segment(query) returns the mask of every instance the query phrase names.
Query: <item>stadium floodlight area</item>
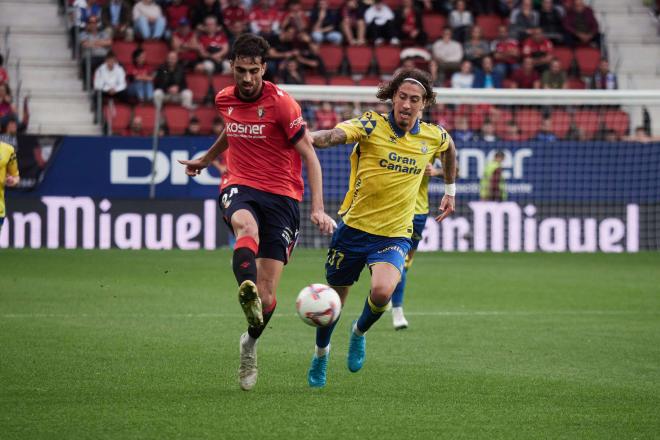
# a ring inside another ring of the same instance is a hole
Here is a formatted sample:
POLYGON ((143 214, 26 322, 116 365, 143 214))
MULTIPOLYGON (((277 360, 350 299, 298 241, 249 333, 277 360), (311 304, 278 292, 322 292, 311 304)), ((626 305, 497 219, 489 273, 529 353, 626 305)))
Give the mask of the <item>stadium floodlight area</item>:
MULTIPOLYGON (((648 123, 645 108, 660 106, 660 91, 522 90, 436 89, 436 105, 425 113, 425 121, 440 124, 453 134, 458 150, 459 169, 457 213, 438 226, 430 215, 420 250, 466 251, 629 252, 660 249, 660 140, 635 138, 635 129, 648 123), (487 164, 499 150, 505 153, 503 165, 507 186, 507 199, 501 202, 480 201, 480 179, 487 164)), ((388 111, 388 107, 380 105, 376 97, 376 87, 283 85, 284 89, 301 101, 313 128, 315 124, 315 109, 324 101, 330 101, 345 118, 365 110, 388 111)), ((347 190, 351 145, 318 151, 323 168, 327 210, 335 212, 347 190)), ((328 245, 328 239, 319 235, 313 227, 304 222, 300 246, 321 247, 328 245)), ((442 180, 433 179, 430 185, 431 214, 435 214, 443 191, 442 180)), ((308 204, 303 205, 304 218, 308 217, 308 204)))

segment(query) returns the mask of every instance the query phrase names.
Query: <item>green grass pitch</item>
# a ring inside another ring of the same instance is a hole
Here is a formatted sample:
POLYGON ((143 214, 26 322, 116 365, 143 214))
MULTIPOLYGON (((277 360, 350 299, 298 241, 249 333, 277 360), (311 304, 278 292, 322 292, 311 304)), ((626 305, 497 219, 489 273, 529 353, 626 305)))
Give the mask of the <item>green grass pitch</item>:
POLYGON ((323 251, 298 249, 281 282, 277 312, 259 344, 260 378, 253 392, 240 391, 237 381, 238 339, 245 327, 230 266, 230 252, 54 251, 0 250, 0 439, 199 439, 382 439, 660 438, 660 253, 609 255, 527 254, 419 254, 411 271, 405 307, 410 329, 395 333, 388 312, 367 335, 367 359, 362 372, 349 373, 345 360, 350 322, 359 314, 368 288, 367 271, 352 291, 333 339, 327 386, 323 390, 309 389, 305 379, 314 343, 314 330, 295 317, 294 298, 305 284, 323 281, 323 251))

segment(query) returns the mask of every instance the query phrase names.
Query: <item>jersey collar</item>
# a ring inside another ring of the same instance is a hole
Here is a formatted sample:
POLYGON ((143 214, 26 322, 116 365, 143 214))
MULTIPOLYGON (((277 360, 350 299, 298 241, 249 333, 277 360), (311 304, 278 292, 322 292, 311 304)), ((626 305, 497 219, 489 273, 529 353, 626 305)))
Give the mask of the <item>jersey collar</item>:
MULTIPOLYGON (((395 121, 394 116, 393 109, 388 116, 388 122, 391 128, 394 132, 397 137, 402 137, 406 135, 406 131, 399 128, 395 121)), ((419 118, 417 118, 410 132, 411 134, 415 135, 419 134, 420 128, 419 118)))

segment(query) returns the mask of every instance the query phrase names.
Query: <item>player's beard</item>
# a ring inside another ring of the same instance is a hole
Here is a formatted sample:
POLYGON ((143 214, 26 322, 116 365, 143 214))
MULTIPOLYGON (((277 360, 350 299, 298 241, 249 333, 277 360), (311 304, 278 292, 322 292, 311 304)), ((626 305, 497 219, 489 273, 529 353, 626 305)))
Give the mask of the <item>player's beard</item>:
POLYGON ((246 87, 244 84, 239 84, 240 95, 244 98, 249 100, 255 98, 259 93, 261 89, 263 82, 261 81, 256 81, 246 87))

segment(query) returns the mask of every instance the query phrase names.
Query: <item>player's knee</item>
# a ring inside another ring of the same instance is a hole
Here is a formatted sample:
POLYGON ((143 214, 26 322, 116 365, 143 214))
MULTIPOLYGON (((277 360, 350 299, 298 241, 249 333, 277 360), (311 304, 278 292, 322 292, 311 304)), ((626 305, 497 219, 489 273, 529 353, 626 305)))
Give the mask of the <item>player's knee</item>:
POLYGON ((388 303, 397 284, 392 285, 389 283, 376 283, 372 285, 371 292, 371 299, 374 304, 379 305, 384 305, 388 303))
POLYGON ((232 224, 234 230, 237 238, 248 236, 254 238, 258 243, 258 226, 255 224, 257 223, 249 222, 242 223, 232 224))

